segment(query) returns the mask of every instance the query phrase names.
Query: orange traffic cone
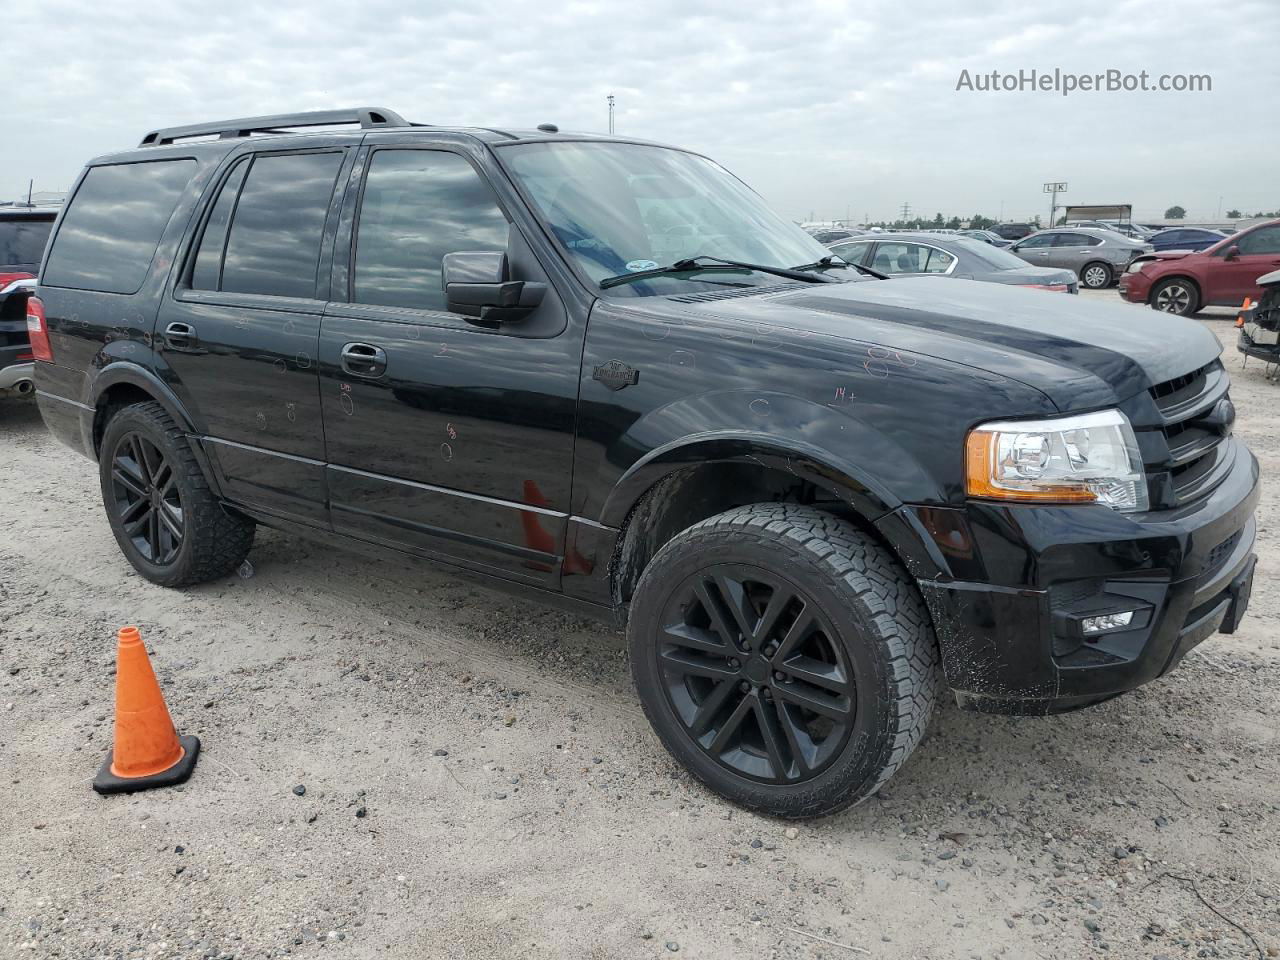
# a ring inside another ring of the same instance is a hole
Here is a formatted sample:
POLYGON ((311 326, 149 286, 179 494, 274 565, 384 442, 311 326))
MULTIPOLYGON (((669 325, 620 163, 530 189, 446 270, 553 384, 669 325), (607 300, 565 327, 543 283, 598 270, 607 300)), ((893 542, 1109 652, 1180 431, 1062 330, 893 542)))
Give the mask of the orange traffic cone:
POLYGON ((188 779, 193 771, 201 745, 196 736, 178 737, 137 627, 127 626, 118 630, 114 748, 108 754, 93 783, 94 790, 102 794, 128 792, 181 783, 188 779))

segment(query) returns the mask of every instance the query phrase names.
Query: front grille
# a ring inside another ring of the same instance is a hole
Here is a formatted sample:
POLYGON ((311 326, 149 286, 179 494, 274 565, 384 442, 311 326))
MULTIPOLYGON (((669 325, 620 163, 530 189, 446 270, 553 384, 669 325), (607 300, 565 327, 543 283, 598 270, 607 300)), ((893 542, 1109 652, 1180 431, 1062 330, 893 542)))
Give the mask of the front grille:
POLYGON ((1215 360, 1210 364, 1152 387, 1149 392, 1157 413, 1148 431, 1158 435, 1142 445, 1153 507, 1177 507, 1206 495, 1220 483, 1230 469, 1231 449, 1225 442, 1230 432, 1230 423, 1216 422, 1213 416, 1221 401, 1228 399, 1229 379, 1220 361, 1215 360))

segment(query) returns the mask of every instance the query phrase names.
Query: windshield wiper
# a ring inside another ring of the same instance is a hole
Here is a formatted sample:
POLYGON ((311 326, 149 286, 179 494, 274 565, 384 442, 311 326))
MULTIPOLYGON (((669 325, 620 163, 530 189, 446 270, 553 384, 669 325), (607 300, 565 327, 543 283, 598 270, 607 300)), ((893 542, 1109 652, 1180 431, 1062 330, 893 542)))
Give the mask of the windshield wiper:
POLYGON ((813 263, 801 265, 789 269, 800 271, 825 269, 831 267, 848 267, 878 279, 887 280, 889 276, 881 272, 862 265, 841 260, 837 261, 834 257, 828 256, 813 263))
POLYGON ((609 277, 600 281, 599 286, 604 289, 638 280, 665 275, 701 271, 729 271, 746 270, 766 273, 810 283, 830 282, 825 277, 793 269, 763 265, 703 255, 678 260, 669 265, 609 277), (699 261, 713 261, 707 265, 699 261))

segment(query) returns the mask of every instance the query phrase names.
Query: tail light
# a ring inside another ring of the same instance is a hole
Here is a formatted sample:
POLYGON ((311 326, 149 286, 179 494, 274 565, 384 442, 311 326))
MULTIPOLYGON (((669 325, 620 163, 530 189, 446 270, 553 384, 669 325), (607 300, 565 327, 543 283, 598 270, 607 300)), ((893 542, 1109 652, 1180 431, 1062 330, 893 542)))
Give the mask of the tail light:
POLYGON ((26 316, 28 335, 34 359, 46 362, 53 362, 53 356, 48 335, 48 327, 43 302, 35 295, 28 297, 26 316))
POLYGON ((1070 284, 1060 283, 1054 283, 1050 284, 1026 284, 1027 287, 1033 289, 1041 289, 1056 292, 1069 292, 1070 288, 1070 284))
POLYGON ((9 284, 22 279, 32 279, 35 275, 24 272, 0 272, 0 291, 9 285, 9 284))

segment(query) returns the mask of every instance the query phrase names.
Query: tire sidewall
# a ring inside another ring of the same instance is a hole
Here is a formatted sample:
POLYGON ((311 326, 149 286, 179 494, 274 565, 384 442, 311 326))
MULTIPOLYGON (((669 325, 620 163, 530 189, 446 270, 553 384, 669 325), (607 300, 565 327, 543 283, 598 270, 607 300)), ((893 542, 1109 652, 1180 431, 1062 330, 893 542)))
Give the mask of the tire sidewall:
POLYGON ((194 539, 189 524, 196 493, 185 470, 181 469, 181 451, 175 449, 163 426, 137 408, 124 408, 108 422, 100 448, 99 464, 100 484, 103 503, 111 529, 121 551, 135 569, 152 582, 164 585, 184 582, 193 563, 194 539), (116 511, 111 475, 115 452, 126 434, 137 434, 147 439, 163 452, 174 476, 184 514, 183 542, 175 559, 169 564, 154 564, 140 554, 125 531, 116 511))
POLYGON ((839 808, 841 798, 862 799, 877 782, 893 748, 894 721, 891 706, 894 696, 879 638, 883 634, 869 612, 832 566, 782 537, 763 537, 758 533, 738 528, 683 533, 665 546, 649 564, 633 598, 627 632, 633 676, 645 713, 667 749, 702 781, 730 799, 750 807, 793 808, 800 817, 812 807, 839 808), (815 778, 795 784, 769 784, 738 774, 714 760, 692 741, 669 702, 657 658, 662 616, 673 592, 691 575, 708 565, 737 563, 759 567, 802 587, 824 612, 851 664, 857 700, 854 726, 844 750, 815 778))

